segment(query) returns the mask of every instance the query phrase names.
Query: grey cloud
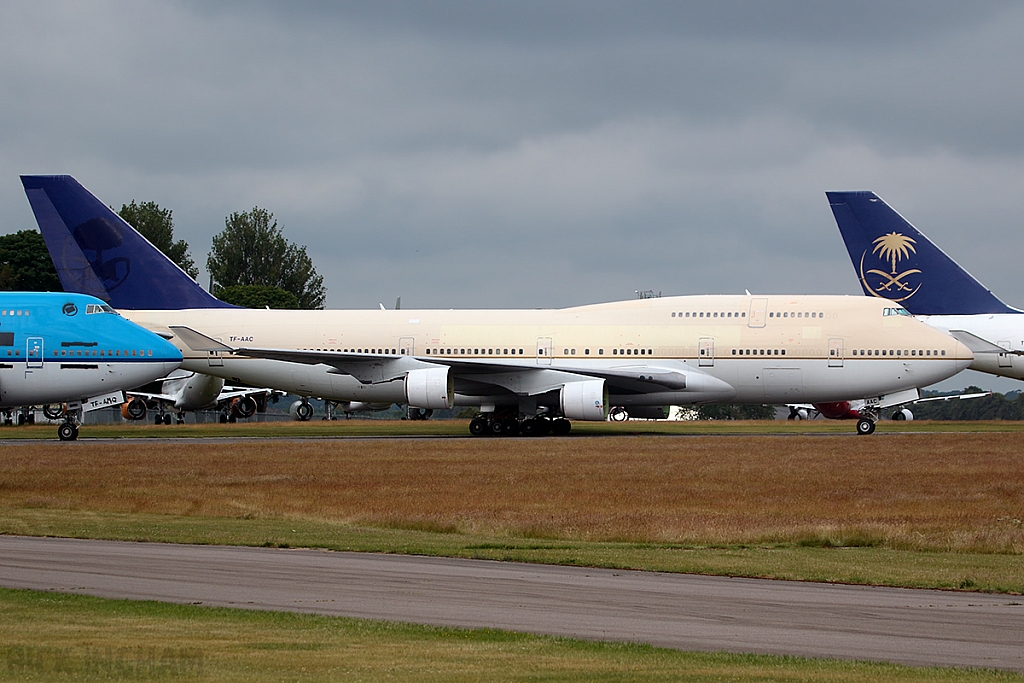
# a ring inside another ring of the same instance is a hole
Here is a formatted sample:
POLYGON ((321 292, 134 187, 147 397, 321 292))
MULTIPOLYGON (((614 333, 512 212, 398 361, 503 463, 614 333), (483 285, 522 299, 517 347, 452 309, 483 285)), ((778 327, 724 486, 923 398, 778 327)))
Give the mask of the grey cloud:
POLYGON ((1024 304, 1014 253, 1020 253, 1024 156, 1020 126, 1023 10, 1017 3, 763 2, 684 3, 520 2, 215 3, 167 1, 159 3, 7 3, 0 5, 0 170, 0 201, 9 231, 33 224, 15 175, 26 172, 72 173, 110 204, 150 198, 174 210, 179 231, 200 264, 226 213, 259 205, 274 211, 290 238, 306 245, 327 281, 330 306, 372 306, 401 294, 406 306, 560 306, 627 297, 644 288, 673 292, 859 292, 823 194, 830 189, 875 189, 1009 302, 1024 304))

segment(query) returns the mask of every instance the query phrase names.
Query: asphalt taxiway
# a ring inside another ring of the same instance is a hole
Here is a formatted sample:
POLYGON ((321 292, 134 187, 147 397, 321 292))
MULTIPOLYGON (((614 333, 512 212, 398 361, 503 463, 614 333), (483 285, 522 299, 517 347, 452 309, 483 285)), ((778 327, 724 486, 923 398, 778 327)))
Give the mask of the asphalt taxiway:
POLYGON ((462 627, 482 627, 601 640, 642 642, 684 650, 746 652, 889 661, 909 664, 987 667, 1024 671, 1024 600, 1019 596, 870 587, 612 570, 441 558, 286 549, 182 545, 0 536, 0 585, 107 597, 311 613, 462 627))

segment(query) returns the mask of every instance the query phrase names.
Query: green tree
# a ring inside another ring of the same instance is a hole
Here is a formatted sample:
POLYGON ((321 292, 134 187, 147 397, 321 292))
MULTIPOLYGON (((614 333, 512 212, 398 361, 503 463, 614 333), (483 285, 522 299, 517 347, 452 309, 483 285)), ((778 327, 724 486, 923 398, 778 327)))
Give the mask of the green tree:
POLYGON ((218 296, 222 301, 247 308, 298 309, 299 305, 297 297, 292 293, 277 287, 258 285, 235 285, 219 289, 218 296))
POLYGON ((190 276, 195 280, 198 276, 198 269, 190 255, 188 242, 182 240, 174 241, 172 211, 161 207, 154 202, 143 202, 138 205, 133 199, 130 204, 122 205, 119 215, 190 276))
MULTIPOLYGON (((1024 394, 1012 394, 1005 396, 999 393, 993 393, 989 396, 963 400, 955 398, 943 401, 923 402, 907 406, 913 413, 916 419, 949 420, 1024 420, 1024 394)), ((983 393, 978 386, 969 386, 959 393, 966 394, 983 393)), ((937 392, 924 392, 925 397, 942 395, 937 392)))
POLYGON ((225 219, 225 230, 213 237, 213 246, 207 260, 207 268, 214 281, 213 294, 219 297, 222 290, 237 285, 258 285, 278 288, 294 294, 301 309, 320 309, 324 307, 326 294, 323 279, 316 271, 305 247, 300 247, 286 240, 272 213, 255 206, 251 211, 233 213, 225 219))
POLYGON ((23 230, 11 234, 0 236, 0 290, 9 291, 63 291, 55 269, 41 234, 34 230, 23 230))

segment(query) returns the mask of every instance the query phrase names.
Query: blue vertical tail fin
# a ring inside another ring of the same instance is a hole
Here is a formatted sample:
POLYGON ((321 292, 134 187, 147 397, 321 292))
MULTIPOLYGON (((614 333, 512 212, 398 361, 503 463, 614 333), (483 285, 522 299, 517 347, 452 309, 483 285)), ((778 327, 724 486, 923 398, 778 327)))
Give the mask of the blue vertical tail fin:
POLYGON ((88 294, 104 300, 117 309, 172 309, 232 307, 205 291, 192 278, 71 176, 21 176, 22 182, 64 291, 88 294))
POLYGON ((952 315, 1006 313, 1020 313, 1004 303, 874 193, 869 191, 852 192, 826 192, 830 205, 865 294, 898 302, 914 315, 952 315))

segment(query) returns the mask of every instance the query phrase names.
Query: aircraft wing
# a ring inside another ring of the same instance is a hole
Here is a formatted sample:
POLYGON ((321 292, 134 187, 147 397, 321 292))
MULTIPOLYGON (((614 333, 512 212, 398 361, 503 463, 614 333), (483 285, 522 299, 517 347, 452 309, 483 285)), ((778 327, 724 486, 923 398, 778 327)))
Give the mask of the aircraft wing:
POLYGON ((950 330, 949 334, 966 346, 975 354, 982 353, 1010 354, 1015 355, 1024 355, 1024 351, 1007 349, 993 343, 965 330, 950 330))
POLYGON ((937 396, 921 398, 913 403, 919 403, 939 401, 960 400, 972 399, 992 396, 992 391, 976 393, 943 396, 937 396))
POLYGON ((173 405, 175 401, 175 397, 168 394, 150 393, 131 390, 125 392, 128 396, 141 398, 147 401, 157 401, 173 405))

